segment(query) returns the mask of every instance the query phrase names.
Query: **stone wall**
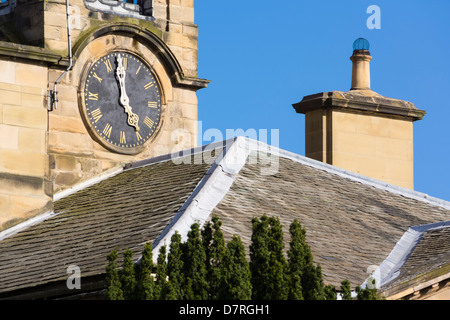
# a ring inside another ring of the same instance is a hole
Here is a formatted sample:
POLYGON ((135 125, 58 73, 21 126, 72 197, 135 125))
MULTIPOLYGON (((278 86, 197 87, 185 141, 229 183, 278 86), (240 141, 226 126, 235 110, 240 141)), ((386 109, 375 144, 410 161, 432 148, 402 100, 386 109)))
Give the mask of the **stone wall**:
POLYGON ((195 91, 206 86, 209 81, 198 79, 198 28, 194 22, 194 0, 154 0, 154 19, 138 19, 89 10, 85 7, 83 0, 71 0, 69 7, 73 56, 73 67, 61 80, 57 87, 58 108, 48 111, 48 94, 55 82, 63 73, 68 64, 68 43, 65 0, 49 0, 45 1, 19 1, 14 14, 0 17, 0 25, 9 29, 1 34, 0 40, 0 157, 0 229, 34 213, 51 208, 51 199, 54 194, 125 163, 193 147, 197 144, 198 103, 195 91), (151 66, 159 81, 162 93, 162 112, 158 133, 143 152, 133 156, 116 153, 105 148, 97 141, 83 121, 80 108, 83 78, 90 64, 110 50, 124 50, 138 54, 151 66), (31 58, 21 53, 24 46, 33 46, 44 57, 45 65, 35 57, 31 58))
POLYGON ((413 171, 413 124, 410 120, 378 116, 370 117, 364 114, 345 112, 333 111, 332 129, 333 133, 332 159, 333 165, 382 181, 414 190, 413 171))
POLYGON ((392 184, 412 189, 414 188, 413 173, 413 124, 411 120, 379 115, 369 116, 363 113, 351 111, 319 109, 306 113, 305 130, 305 153, 307 157, 333 165, 366 176, 392 184))
POLYGON ((48 182, 47 129, 48 125, 45 101, 48 74, 47 67, 10 61, 0 60, 0 213, 0 226, 11 219, 18 220, 24 219, 38 209, 49 207, 51 193, 48 182))

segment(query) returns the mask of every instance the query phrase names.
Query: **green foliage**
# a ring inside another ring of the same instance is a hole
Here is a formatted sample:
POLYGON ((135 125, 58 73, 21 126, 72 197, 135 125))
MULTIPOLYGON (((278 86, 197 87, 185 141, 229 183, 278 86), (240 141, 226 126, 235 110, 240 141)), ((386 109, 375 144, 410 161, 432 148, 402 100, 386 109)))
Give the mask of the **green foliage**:
POLYGON ((288 293, 288 281, 287 272, 288 266, 284 254, 283 232, 281 224, 278 218, 272 217, 269 220, 269 248, 270 252, 269 271, 271 296, 270 299, 277 300, 283 300, 287 299, 288 293))
POLYGON ((259 221, 256 217, 252 219, 252 233, 250 249, 250 264, 252 291, 252 299, 258 300, 259 299, 268 299, 270 294, 266 291, 269 286, 269 263, 270 259, 269 242, 269 234, 268 232, 269 226, 268 218, 264 215, 259 221))
POLYGON ((120 281, 122 285, 123 296, 125 300, 130 300, 135 298, 134 294, 135 292, 136 279, 133 258, 133 253, 130 249, 126 249, 123 254, 124 259, 123 262, 123 267, 119 274, 120 281))
POLYGON ((152 271, 154 268, 152 249, 152 244, 147 242, 144 246, 144 250, 141 258, 139 263, 135 267, 136 284, 135 289, 135 298, 139 300, 150 300, 154 299, 155 284, 154 278, 152 275, 152 271))
POLYGON ((236 235, 228 242, 223 260, 221 284, 218 291, 218 299, 223 300, 250 300, 252 292, 251 275, 248 262, 247 261, 244 247, 240 238, 236 235))
POLYGON ((112 300, 123 300, 123 293, 121 287, 121 283, 119 278, 119 274, 117 266, 117 258, 118 256, 117 249, 115 249, 107 256, 108 264, 106 268, 106 280, 105 278, 106 286, 105 295, 107 299, 112 300))
POLYGON ((324 290, 324 296, 325 300, 336 300, 337 298, 336 290, 334 286, 329 285, 325 285, 324 290))
POLYGON ((184 266, 182 251, 181 235, 176 231, 171 238, 171 242, 167 262, 167 270, 170 286, 171 284, 171 300, 181 300, 184 296, 184 291, 182 286, 184 282, 183 271, 183 264, 184 266))
POLYGON ((194 223, 191 227, 191 229, 188 233, 187 241, 185 246, 183 262, 184 261, 183 269, 184 277, 184 297, 188 300, 206 300, 208 296, 207 288, 208 290, 208 284, 206 280, 206 256, 200 232, 200 227, 198 223, 194 223))
MULTIPOLYGON (((250 261, 248 261, 241 239, 236 235, 226 244, 221 230, 222 222, 215 215, 200 231, 200 224, 194 223, 188 233, 186 242, 182 243, 180 234, 176 232, 172 235, 168 253, 165 245, 160 248, 156 266, 153 261, 152 243, 145 244, 141 259, 137 263, 133 263, 133 252, 128 248, 123 253, 123 265, 119 273, 117 264, 118 250, 113 250, 107 257, 105 298, 113 300, 133 299, 144 300, 158 299, 171 300, 204 300, 208 299, 239 300, 259 299, 270 300, 336 300, 336 289, 332 286, 324 285, 320 264, 314 265, 312 252, 306 241, 306 231, 296 219, 290 226, 290 240, 286 260, 285 255, 282 226, 278 218, 264 216, 252 219, 252 235, 249 249, 250 261)), ((364 289, 360 287, 355 288, 358 300, 378 300, 377 290, 373 284, 364 289)), ((344 279, 341 284, 341 295, 343 300, 352 300, 350 282, 344 279)))
POLYGON ((357 295, 356 299, 359 300, 381 300, 385 299, 383 297, 379 298, 378 295, 375 283, 375 279, 371 279, 372 282, 363 289, 359 286, 358 285, 355 289, 357 295))
POLYGON ((226 247, 224 237, 221 228, 222 223, 217 216, 213 216, 211 222, 207 222, 202 232, 202 239, 206 257, 205 264, 207 273, 206 276, 206 280, 209 285, 208 288, 208 299, 217 299, 222 281, 223 267, 222 263, 226 252, 226 247))
POLYGON ((293 300, 303 300, 303 291, 302 282, 303 270, 305 265, 304 248, 303 244, 304 232, 300 224, 296 219, 290 226, 290 233, 291 239, 290 244, 290 248, 287 253, 288 257, 289 286, 288 299, 293 300))
POLYGON ((166 259, 167 255, 166 250, 167 250, 165 245, 160 248, 160 249, 157 261, 156 271, 155 294, 155 299, 162 300, 171 300, 167 298, 172 296, 172 288, 169 283, 167 277, 167 264, 166 259))
POLYGON ((345 280, 341 282, 341 290, 342 300, 352 300, 351 293, 351 289, 350 282, 347 280, 345 280))

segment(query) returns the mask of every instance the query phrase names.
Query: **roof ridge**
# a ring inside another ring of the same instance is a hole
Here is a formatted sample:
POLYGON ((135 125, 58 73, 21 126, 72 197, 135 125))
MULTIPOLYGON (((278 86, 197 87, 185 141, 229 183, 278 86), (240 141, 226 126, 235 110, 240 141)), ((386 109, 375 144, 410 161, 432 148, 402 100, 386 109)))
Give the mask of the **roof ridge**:
POLYGON ((178 231, 184 241, 193 223, 200 223, 201 227, 205 223, 211 212, 227 193, 229 189, 234 182, 236 175, 244 165, 249 153, 244 150, 239 148, 237 141, 241 139, 238 137, 222 141, 217 145, 225 146, 220 155, 217 156, 214 162, 203 178, 198 184, 190 196, 176 214, 169 224, 153 244, 154 259, 156 259, 160 247, 169 243, 173 234, 178 231), (235 161, 237 156, 239 160, 245 161, 235 161))
POLYGON ((123 166, 124 170, 128 170, 137 168, 157 163, 160 163, 190 156, 196 155, 208 150, 213 150, 222 147, 224 147, 230 143, 234 142, 234 138, 226 140, 220 141, 216 141, 212 143, 204 145, 178 151, 158 156, 128 163, 123 166))
POLYGON ((406 262, 411 254, 417 246, 426 232, 439 229, 450 227, 450 221, 442 221, 434 223, 414 226, 412 226, 407 230, 396 244, 385 260, 378 266, 370 277, 363 283, 362 287, 364 287, 371 278, 375 279, 376 288, 384 287, 383 286, 396 279, 400 274, 400 269, 406 262))

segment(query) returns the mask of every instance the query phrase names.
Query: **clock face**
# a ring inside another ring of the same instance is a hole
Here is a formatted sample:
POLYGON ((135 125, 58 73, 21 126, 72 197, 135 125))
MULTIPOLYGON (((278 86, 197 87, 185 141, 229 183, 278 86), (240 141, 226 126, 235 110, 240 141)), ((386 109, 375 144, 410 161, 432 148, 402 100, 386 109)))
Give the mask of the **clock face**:
POLYGON ((84 107, 83 111, 86 120, 97 137, 106 147, 114 151, 127 154, 133 154, 143 150, 143 146, 155 133, 161 118, 161 92, 157 81, 150 68, 144 61, 135 55, 126 52, 116 51, 105 55, 94 63, 88 72, 83 93, 84 107))

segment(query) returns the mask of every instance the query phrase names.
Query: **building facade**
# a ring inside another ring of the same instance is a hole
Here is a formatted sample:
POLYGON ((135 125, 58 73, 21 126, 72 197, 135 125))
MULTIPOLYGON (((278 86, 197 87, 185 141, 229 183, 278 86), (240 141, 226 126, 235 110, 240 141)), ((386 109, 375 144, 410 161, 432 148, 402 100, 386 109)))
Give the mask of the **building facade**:
POLYGON ((196 91, 207 86, 208 80, 198 79, 198 28, 194 21, 194 0, 117 1, 107 0, 53 0, 17 1, 7 0, 0 3, 0 228, 3 229, 38 213, 52 209, 54 195, 74 185, 131 161, 152 157, 195 146, 197 141, 197 102, 196 91))

